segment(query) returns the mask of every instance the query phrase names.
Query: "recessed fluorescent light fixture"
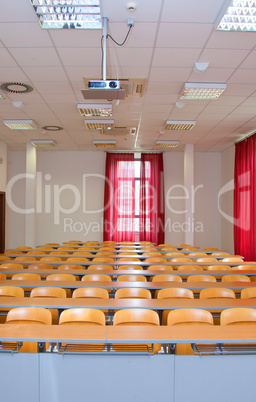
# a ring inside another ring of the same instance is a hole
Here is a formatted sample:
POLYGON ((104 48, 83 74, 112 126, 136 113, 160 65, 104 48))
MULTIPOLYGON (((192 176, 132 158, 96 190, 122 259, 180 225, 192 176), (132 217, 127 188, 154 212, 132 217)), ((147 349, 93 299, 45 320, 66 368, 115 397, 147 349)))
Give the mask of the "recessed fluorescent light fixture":
POLYGON ((86 117, 111 117, 112 115, 112 104, 91 104, 81 103, 77 105, 77 106, 81 116, 86 117))
POLYGON ((189 121, 183 120, 185 121, 177 120, 168 120, 166 121, 165 130, 190 130, 195 126, 196 122, 197 121, 189 121))
POLYGON ((226 84, 220 83, 185 83, 181 94, 180 99, 204 100, 214 100, 216 99, 223 93, 226 88, 226 84))
POLYGON ((155 147, 171 148, 174 148, 178 146, 179 142, 180 141, 159 141, 161 140, 157 141, 156 140, 155 147))
POLYGON ((221 13, 217 23, 216 30, 229 31, 237 31, 250 32, 248 31, 255 32, 256 30, 256 1, 244 0, 240 1, 236 0, 231 0, 225 2, 224 8, 221 13))
POLYGON ((109 130, 113 127, 114 121, 115 120, 91 120, 87 119, 89 120, 84 120, 85 124, 88 129, 99 129, 97 130, 105 129, 109 129, 109 130))
POLYGON ((32 120, 4 120, 4 124, 10 128, 11 129, 21 130, 23 129, 25 130, 38 129, 38 125, 32 120))
POLYGON ((102 25, 100 5, 100 0, 30 0, 38 17, 42 28, 47 29, 102 29, 102 25))
POLYGON ((55 141, 50 139, 37 139, 33 140, 30 140, 30 143, 36 147, 51 147, 56 145, 55 141))
POLYGON ((103 141, 98 140, 100 141, 94 141, 94 146, 103 148, 107 148, 114 147, 116 146, 116 142, 115 140, 105 141, 101 140, 103 141))
POLYGON ((6 98, 6 94, 0 89, 0 99, 5 99, 6 98))

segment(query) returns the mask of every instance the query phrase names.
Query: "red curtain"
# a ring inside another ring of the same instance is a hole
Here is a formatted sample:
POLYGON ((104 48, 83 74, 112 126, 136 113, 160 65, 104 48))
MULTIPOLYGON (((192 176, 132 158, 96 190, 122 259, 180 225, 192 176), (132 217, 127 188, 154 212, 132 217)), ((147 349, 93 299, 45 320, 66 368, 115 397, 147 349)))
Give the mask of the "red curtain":
POLYGON ((135 213, 135 206, 134 189, 135 185, 134 160, 134 154, 120 153, 107 153, 106 161, 105 180, 104 209, 104 231, 103 236, 104 240, 108 240, 120 242, 123 241, 135 241, 134 225, 135 213))
POLYGON ((244 256, 246 261, 256 261, 256 176, 256 133, 254 135, 236 144, 235 157, 234 187, 234 243, 235 253, 244 256))
POLYGON ((164 197, 164 185, 163 162, 163 154, 150 154, 142 153, 141 156, 140 190, 140 220, 139 224, 140 228, 140 241, 150 241, 157 244, 164 243, 165 206, 164 197))

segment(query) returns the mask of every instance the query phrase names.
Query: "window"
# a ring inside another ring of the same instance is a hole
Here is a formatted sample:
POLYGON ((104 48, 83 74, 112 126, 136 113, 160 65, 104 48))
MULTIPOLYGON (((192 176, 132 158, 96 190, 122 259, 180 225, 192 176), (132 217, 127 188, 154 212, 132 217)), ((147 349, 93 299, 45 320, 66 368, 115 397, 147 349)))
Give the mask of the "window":
MULTIPOLYGON (((161 192, 161 201, 163 198, 163 186, 158 184, 163 181, 163 169, 158 170, 162 165, 162 154, 150 154, 149 159, 146 154, 112 154, 107 154, 106 169, 104 223, 104 240, 125 241, 135 241, 135 233, 139 240, 145 240, 157 242, 160 234, 163 232, 163 224, 164 214, 159 215, 159 196, 161 192)), ((162 210, 165 208, 161 205, 162 210)))

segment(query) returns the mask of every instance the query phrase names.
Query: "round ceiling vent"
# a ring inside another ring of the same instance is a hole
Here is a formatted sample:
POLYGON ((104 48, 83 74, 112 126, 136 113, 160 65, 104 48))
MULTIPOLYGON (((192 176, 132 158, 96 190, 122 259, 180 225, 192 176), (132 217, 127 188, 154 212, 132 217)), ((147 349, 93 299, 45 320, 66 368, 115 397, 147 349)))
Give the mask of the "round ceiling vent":
POLYGON ((0 85, 0 87, 3 91, 12 93, 16 93, 20 94, 32 92, 34 88, 29 85, 24 83, 8 82, 0 85))
POLYGON ((47 126, 43 126, 42 128, 43 130, 52 131, 59 131, 63 130, 63 128, 59 126, 56 126, 51 125, 47 126))

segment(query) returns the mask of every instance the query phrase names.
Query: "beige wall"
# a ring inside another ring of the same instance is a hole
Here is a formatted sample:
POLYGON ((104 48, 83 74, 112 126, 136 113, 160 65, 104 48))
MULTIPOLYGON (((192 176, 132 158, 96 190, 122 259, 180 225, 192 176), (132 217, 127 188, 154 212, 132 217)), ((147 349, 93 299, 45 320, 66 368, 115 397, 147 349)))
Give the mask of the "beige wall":
POLYGON ((0 142, 0 191, 5 191, 7 178, 7 145, 1 141, 0 142))
MULTIPOLYGON (((103 180, 105 171, 105 152, 37 152, 37 190, 36 241, 37 245, 49 242, 61 242, 76 239, 84 241, 89 239, 102 240, 102 213, 104 194, 103 180)), ((20 179, 13 185, 11 193, 14 206, 7 211, 7 248, 24 245, 25 233, 25 214, 16 212, 17 207, 24 212, 25 204, 25 179, 20 179)), ((25 171, 26 152, 10 152, 10 164, 8 174, 8 180, 25 171)))
POLYGON ((216 247, 221 248, 221 216, 218 209, 218 194, 222 184, 221 177, 221 153, 194 152, 194 188, 184 189, 184 157, 183 153, 177 152, 164 153, 165 191, 167 204, 166 207, 166 243, 177 244, 185 242, 185 230, 194 230, 194 245, 201 247, 216 247), (185 208, 185 196, 192 198, 194 203, 194 219, 185 222, 185 213, 181 213, 185 208))
POLYGON ((220 198, 220 205, 222 213, 222 248, 229 251, 233 253, 234 251, 233 228, 232 218, 233 216, 233 186, 234 170, 235 150, 235 146, 234 146, 222 152, 221 156, 222 160, 222 194, 220 198))
MULTIPOLYGON (((38 177, 37 188, 42 190, 37 192, 36 241, 37 245, 55 241, 63 242, 71 239, 85 241, 89 239, 102 240, 102 228, 104 188, 103 179, 105 172, 105 152, 63 152, 50 151, 37 153, 37 167, 38 177)), ((195 186, 201 186, 195 193, 195 209, 194 222, 184 222, 185 194, 183 186, 184 180, 184 156, 182 152, 169 152, 164 154, 165 185, 166 203, 166 243, 184 243, 185 231, 190 229, 194 224, 195 232, 195 244, 200 247, 215 246, 221 248, 221 229, 223 225, 217 202, 219 191, 222 185, 221 153, 195 153, 195 186)), ((7 221, 7 248, 24 245, 25 227, 25 215, 13 211, 9 207, 7 221)), ((26 152, 9 152, 9 159, 8 180, 25 171, 26 152)), ((12 198, 15 204, 21 209, 25 208, 25 180, 17 180, 12 189, 12 198)), ((193 197, 193 190, 188 189, 189 195, 193 197)))

